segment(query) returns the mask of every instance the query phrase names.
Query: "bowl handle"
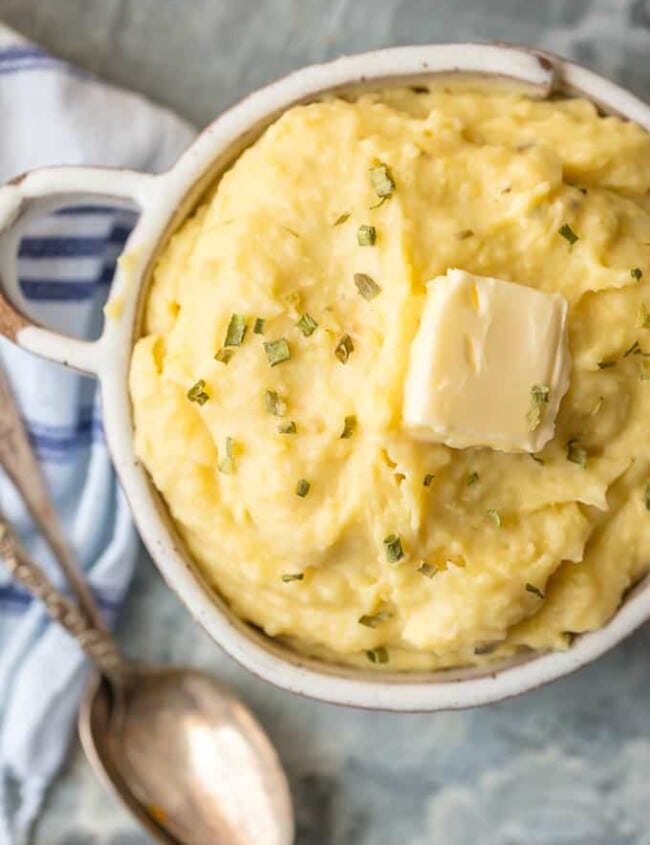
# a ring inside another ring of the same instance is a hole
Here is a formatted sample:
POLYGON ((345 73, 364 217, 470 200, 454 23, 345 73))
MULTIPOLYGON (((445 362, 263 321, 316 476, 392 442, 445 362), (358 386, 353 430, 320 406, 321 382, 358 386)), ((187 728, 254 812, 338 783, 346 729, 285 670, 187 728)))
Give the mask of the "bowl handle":
POLYGON ((98 360, 98 342, 83 341, 45 328, 28 317, 23 311, 24 301, 17 276, 17 252, 23 223, 29 219, 75 203, 101 203, 119 207, 144 208, 151 197, 156 177, 134 171, 106 168, 62 166, 35 170, 22 175, 0 188, 0 332, 21 347, 48 359, 62 363, 85 372, 96 373, 98 360))

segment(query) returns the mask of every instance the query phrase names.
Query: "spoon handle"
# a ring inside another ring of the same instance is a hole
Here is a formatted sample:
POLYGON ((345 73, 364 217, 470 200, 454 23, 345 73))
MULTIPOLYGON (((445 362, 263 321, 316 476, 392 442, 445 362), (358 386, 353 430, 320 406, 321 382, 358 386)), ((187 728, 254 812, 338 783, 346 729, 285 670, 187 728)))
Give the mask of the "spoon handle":
POLYGON ((119 682, 127 672, 127 667, 119 652, 113 637, 107 631, 94 627, 75 603, 62 594, 49 580, 41 568, 29 557, 15 534, 0 513, 0 556, 4 561, 10 575, 25 587, 31 595, 42 601, 49 615, 72 635, 89 658, 102 673, 110 678, 119 682))
POLYGON ((77 567, 69 546, 64 537, 39 465, 35 456, 4 370, 0 364, 0 464, 22 497, 34 521, 55 555, 59 564, 85 615, 95 627, 105 629, 105 624, 87 583, 77 567))

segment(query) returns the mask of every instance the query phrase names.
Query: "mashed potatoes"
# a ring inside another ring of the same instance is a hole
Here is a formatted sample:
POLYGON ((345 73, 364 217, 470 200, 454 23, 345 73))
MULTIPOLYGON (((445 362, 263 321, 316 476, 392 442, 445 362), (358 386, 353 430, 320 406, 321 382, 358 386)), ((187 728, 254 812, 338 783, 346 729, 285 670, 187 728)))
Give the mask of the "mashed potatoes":
POLYGON ((144 332, 133 353, 130 382, 138 451, 204 575, 242 617, 303 650, 334 661, 392 669, 440 668, 492 660, 523 648, 565 649, 574 634, 599 627, 615 612, 625 590, 650 568, 650 543, 650 349, 650 139, 637 125, 599 116, 592 104, 579 100, 539 102, 506 89, 446 88, 389 90, 350 101, 331 99, 287 111, 226 173, 207 200, 170 240, 157 265, 146 309, 144 332), (476 448, 459 450, 412 440, 401 425, 401 409, 410 345, 417 331, 427 281, 454 267, 560 293, 568 300, 572 371, 570 389, 562 401, 554 438, 538 456, 476 448))

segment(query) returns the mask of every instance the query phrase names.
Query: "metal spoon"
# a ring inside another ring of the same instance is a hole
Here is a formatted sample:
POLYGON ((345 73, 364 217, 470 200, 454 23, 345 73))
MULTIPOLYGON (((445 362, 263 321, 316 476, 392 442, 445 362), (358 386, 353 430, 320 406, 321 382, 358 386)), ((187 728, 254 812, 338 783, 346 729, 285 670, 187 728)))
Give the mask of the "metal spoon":
POLYGON ((210 677, 193 669, 162 668, 132 663, 121 656, 112 635, 93 626, 75 604, 54 587, 37 564, 28 555, 0 513, 0 553, 13 577, 44 603, 50 615, 73 636, 102 675, 89 688, 78 722, 84 748, 95 768, 153 836, 169 845, 290 845, 294 839, 293 812, 286 778, 275 752, 266 735, 246 707, 210 677))

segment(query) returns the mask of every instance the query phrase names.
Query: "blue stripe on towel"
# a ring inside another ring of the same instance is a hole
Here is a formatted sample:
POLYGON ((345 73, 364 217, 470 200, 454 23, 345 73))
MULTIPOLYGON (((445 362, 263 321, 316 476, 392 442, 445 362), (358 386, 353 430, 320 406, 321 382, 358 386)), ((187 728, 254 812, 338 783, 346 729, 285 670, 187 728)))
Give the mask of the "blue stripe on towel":
POLYGON ((102 431, 101 418, 94 416, 88 418, 82 418, 69 425, 47 425, 30 422, 27 426, 31 435, 41 442, 46 443, 62 443, 66 448, 94 431, 98 432, 102 431))
POLYGON ((124 244, 132 230, 132 226, 117 224, 112 229, 108 237, 98 236, 29 236, 23 237, 20 243, 18 254, 20 258, 38 259, 59 258, 74 258, 97 257, 103 255, 107 245, 124 244))
POLYGON ((0 64, 10 60, 22 59, 39 57, 48 58, 44 51, 34 46, 28 46, 14 45, 0 50, 0 64))
POLYGON ((29 436, 38 451, 50 451, 65 452, 77 447, 90 444, 94 440, 103 440, 103 427, 100 420, 91 420, 88 425, 81 426, 74 432, 54 434, 37 433, 31 426, 27 426, 29 436))
POLYGON ((64 62, 45 58, 39 58, 32 61, 22 62, 20 61, 9 64, 0 64, 0 75, 11 75, 19 72, 39 70, 63 70, 76 77, 85 78, 89 75, 80 71, 64 62))
POLYGON ((114 244, 124 244, 128 238, 135 224, 135 218, 131 224, 117 224, 114 226, 109 239, 109 243, 114 244))
POLYGON ((63 281, 48 279, 21 279, 21 286, 24 296, 31 301, 79 301, 91 299, 96 292, 100 279, 104 279, 102 273, 96 280, 88 281, 63 281))
POLYGON ((36 47, 14 45, 0 51, 0 75, 9 75, 17 72, 37 70, 55 70, 63 71, 73 76, 84 79, 90 78, 90 73, 70 64, 64 60, 51 56, 36 47))
POLYGON ((105 440, 102 422, 98 419, 93 421, 88 426, 72 431, 63 431, 56 433, 48 433, 35 431, 33 425, 27 424, 27 431, 30 441, 40 460, 45 463, 63 465, 74 463, 79 460, 80 454, 88 450, 95 444, 103 444, 105 440))
POLYGON ((18 254, 19 258, 42 259, 55 258, 98 257, 104 253, 107 241, 105 237, 95 237, 25 236, 20 243, 18 254))
POLYGON ((79 205, 75 206, 69 206, 58 210, 54 213, 61 216, 73 215, 71 216, 96 215, 107 215, 115 213, 115 208, 110 206, 79 205))
POLYGON ((60 424, 42 423, 24 420, 30 438, 38 450, 62 453, 68 452, 70 459, 75 459, 70 450, 88 445, 93 441, 102 440, 104 436, 102 422, 99 416, 99 409, 92 406, 80 407, 78 419, 66 424, 60 424))
POLYGON ((97 284, 101 286, 107 286, 111 284, 114 276, 115 270, 115 266, 114 262, 109 264, 105 265, 99 277, 98 276, 97 284))

